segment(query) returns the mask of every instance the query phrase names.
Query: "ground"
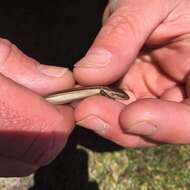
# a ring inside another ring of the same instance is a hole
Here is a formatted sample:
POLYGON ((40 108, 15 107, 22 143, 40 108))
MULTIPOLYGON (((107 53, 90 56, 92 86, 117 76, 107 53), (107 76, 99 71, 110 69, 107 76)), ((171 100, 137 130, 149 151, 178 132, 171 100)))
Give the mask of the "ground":
POLYGON ((36 176, 34 181, 34 176, 30 176, 27 178, 14 178, 8 179, 0 178, 0 190, 27 190, 31 188, 31 190, 89 190, 189 190, 190 184, 190 146, 184 146, 164 145, 156 148, 142 149, 125 149, 115 148, 114 152, 108 149, 113 145, 106 145, 107 142, 100 140, 102 145, 106 147, 108 151, 96 151, 81 145, 77 145, 76 149, 70 152, 70 151, 64 153, 55 161, 51 165, 41 169, 36 176))

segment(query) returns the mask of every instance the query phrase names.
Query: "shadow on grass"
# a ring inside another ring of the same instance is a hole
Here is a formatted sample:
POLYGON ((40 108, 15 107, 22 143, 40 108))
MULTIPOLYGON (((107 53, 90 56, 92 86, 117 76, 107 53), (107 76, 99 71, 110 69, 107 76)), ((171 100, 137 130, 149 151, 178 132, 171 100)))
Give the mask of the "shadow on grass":
POLYGON ((68 190, 99 190, 97 183, 89 181, 88 170, 88 156, 86 152, 80 149, 77 149, 77 145, 81 145, 95 151, 100 152, 108 152, 122 149, 120 147, 111 143, 84 129, 77 128, 70 139, 66 147, 62 153, 58 157, 54 162, 38 171, 35 176, 35 186, 29 190, 63 190, 61 189, 68 190))

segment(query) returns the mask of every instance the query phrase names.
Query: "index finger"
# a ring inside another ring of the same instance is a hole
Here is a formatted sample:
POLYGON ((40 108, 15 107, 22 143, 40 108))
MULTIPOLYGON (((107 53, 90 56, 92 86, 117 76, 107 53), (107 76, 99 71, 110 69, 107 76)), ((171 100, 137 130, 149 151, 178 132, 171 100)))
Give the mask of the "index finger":
POLYGON ((154 0, 156 1, 143 0, 139 1, 135 0, 118 0, 116 5, 115 11, 105 23, 90 49, 84 58, 77 63, 74 70, 74 75, 79 84, 84 85, 105 85, 110 84, 119 79, 127 70, 138 54, 143 45, 149 36, 154 30, 168 15, 175 5, 177 1, 172 1, 154 0))

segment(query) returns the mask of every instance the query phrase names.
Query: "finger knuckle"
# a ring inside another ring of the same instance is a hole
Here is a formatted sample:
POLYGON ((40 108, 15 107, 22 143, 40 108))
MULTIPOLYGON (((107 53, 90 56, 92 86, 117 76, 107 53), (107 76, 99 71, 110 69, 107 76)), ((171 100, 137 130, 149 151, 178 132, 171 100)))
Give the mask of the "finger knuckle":
POLYGON ((13 49, 15 46, 9 41, 5 39, 2 39, 1 37, 0 42, 0 69, 2 69, 3 65, 4 65, 8 62, 7 61, 10 57, 12 53, 13 49))
POLYGON ((108 20, 105 26, 105 30, 109 31, 110 34, 114 34, 118 36, 118 37, 122 36, 121 37, 128 35, 132 36, 136 38, 138 36, 137 31, 136 29, 135 31, 135 25, 133 25, 137 22, 134 22, 134 17, 132 15, 134 14, 131 14, 124 9, 121 9, 111 16, 108 20))

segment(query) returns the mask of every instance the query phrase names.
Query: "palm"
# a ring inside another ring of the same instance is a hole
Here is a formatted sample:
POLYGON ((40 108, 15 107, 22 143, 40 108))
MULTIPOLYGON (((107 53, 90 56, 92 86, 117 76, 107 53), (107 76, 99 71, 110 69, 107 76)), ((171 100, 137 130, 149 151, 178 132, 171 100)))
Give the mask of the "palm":
POLYGON ((114 83, 120 79, 119 87, 128 91, 131 96, 130 102, 124 102, 128 105, 131 101, 135 102, 127 106, 101 97, 96 97, 85 100, 77 107, 75 114, 77 121, 84 120, 80 125, 93 130, 104 137, 122 145, 133 147, 150 145, 147 139, 160 142, 181 143, 189 143, 190 119, 189 118, 190 108, 188 105, 190 92, 189 88, 190 84, 190 59, 189 55, 190 49, 190 0, 167 1, 161 0, 155 1, 139 0, 119 0, 117 1, 111 1, 106 10, 104 21, 108 18, 87 55, 77 64, 74 73, 76 79, 82 85, 106 85, 114 83), (144 98, 154 98, 173 101, 162 101, 153 99, 134 101, 144 98), (144 49, 138 54, 144 44, 144 49), (89 116, 97 117, 91 120, 89 116), (84 117, 89 119, 85 122, 84 117), (150 127, 153 123, 155 127, 150 127), (134 125, 137 126, 134 131, 134 125), (136 125, 141 123, 141 126, 136 125))
POLYGON ((160 48, 156 48, 152 50, 141 53, 138 57, 133 65, 129 69, 127 73, 122 80, 121 87, 129 90, 133 93, 137 99, 142 98, 150 98, 157 97, 163 99, 169 100, 180 101, 185 97, 185 85, 187 81, 187 78, 189 70, 188 58, 189 54, 190 46, 190 41, 188 41, 188 36, 184 36, 182 40, 176 42, 172 42, 168 45, 166 45, 160 48))

